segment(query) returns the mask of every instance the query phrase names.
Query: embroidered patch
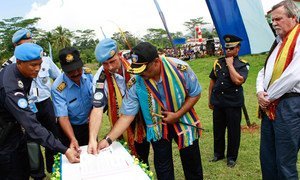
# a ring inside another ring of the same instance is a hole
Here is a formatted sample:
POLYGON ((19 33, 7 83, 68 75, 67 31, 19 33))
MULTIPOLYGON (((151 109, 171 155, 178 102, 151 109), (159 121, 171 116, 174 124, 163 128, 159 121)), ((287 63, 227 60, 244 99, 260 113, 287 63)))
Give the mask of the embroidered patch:
POLYGON ((96 92, 94 95, 94 99, 97 100, 101 100, 103 97, 103 93, 99 92, 96 92))
POLYGON ((113 49, 112 51, 111 49, 110 54, 111 57, 115 55, 115 51, 113 49))
POLYGON ((96 85, 96 89, 103 89, 104 87, 104 83, 97 82, 96 85))
POLYGON ((136 82, 136 78, 134 77, 130 79, 127 84, 127 88, 130 89, 136 82))
POLYGON ((30 38, 31 34, 32 33, 28 32, 26 34, 26 38, 30 38))
POLYGON ((67 54, 66 59, 67 62, 72 62, 74 59, 73 55, 71 54, 67 54))
POLYGON ((62 92, 66 87, 66 83, 64 82, 62 82, 56 89, 57 91, 62 92))
POLYGON ((187 65, 177 64, 177 69, 179 69, 181 71, 186 71, 187 69, 187 65))
POLYGON ((23 109, 27 107, 28 105, 27 100, 23 98, 20 98, 17 103, 19 107, 23 109))
POLYGON ((18 87, 20 88, 24 88, 23 82, 20 80, 18 82, 18 87))

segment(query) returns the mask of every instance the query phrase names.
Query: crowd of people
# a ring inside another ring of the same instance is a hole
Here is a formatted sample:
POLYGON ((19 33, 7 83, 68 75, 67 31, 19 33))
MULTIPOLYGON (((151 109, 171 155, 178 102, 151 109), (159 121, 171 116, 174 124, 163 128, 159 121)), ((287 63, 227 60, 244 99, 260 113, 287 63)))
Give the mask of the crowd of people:
MULTIPOLYGON (((132 153, 148 165, 150 145, 153 149, 154 163, 157 179, 175 179, 172 151, 172 139, 177 144, 185 179, 203 179, 203 172, 199 141, 202 129, 200 120, 194 108, 201 96, 202 88, 195 73, 184 60, 188 60, 204 54, 205 50, 200 46, 179 48, 180 56, 174 54, 172 49, 160 50, 148 42, 141 42, 130 51, 130 58, 125 58, 120 54, 116 41, 109 38, 102 39, 95 48, 95 57, 101 65, 94 76, 89 68, 84 67, 79 50, 73 47, 67 47, 60 50, 58 54, 62 71, 54 64, 51 58, 43 56, 43 48, 32 42, 32 33, 26 29, 19 29, 11 39, 15 47, 14 56, 3 64, 0 71, 0 179, 29 179, 30 175, 34 179, 41 179, 45 178, 44 161, 39 145, 45 146, 46 170, 51 173, 54 155, 58 152, 65 154, 70 163, 80 163, 80 146, 87 145, 89 154, 99 154, 100 150, 109 146, 116 140, 122 139, 127 142, 132 153), (101 129, 103 115, 106 111, 112 128, 103 139, 98 139, 98 134, 101 129)), ((257 96, 262 120, 261 131, 260 158, 263 179, 298 179, 297 158, 300 147, 300 81, 298 73, 300 68, 299 35, 300 31, 298 9, 290 0, 284 0, 271 9, 272 24, 277 36, 264 66, 257 76, 257 96)), ((210 74, 209 96, 208 107, 213 110, 213 124, 214 146, 213 158, 209 161, 214 163, 226 158, 228 167, 234 168, 237 163, 241 131, 241 108, 244 104, 243 84, 248 77, 249 63, 238 56, 242 39, 234 34, 228 34, 223 37, 225 44, 225 56, 215 61, 210 74), (227 152, 225 157, 225 135, 226 127, 228 131, 227 152)))
POLYGON ((207 41, 207 43, 206 44, 202 43, 204 42, 200 43, 186 44, 178 46, 177 45, 176 51, 172 48, 159 48, 158 50, 160 55, 164 54, 165 56, 170 57, 174 57, 184 61, 193 60, 198 58, 202 58, 208 56, 220 56, 224 54, 221 45, 217 42, 211 41, 207 41))

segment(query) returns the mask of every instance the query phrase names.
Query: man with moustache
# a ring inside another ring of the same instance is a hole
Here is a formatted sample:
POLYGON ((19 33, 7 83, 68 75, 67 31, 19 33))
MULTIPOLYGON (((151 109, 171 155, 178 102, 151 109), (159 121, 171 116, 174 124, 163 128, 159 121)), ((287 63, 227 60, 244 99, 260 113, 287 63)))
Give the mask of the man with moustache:
POLYGON ((51 149, 65 154, 70 162, 79 162, 79 156, 78 152, 63 145, 59 140, 55 139, 55 136, 42 126, 36 118, 35 113, 29 108, 27 96, 29 92, 32 81, 32 79, 37 77, 42 63, 42 57, 43 49, 38 45, 31 43, 25 43, 16 47, 14 54, 16 58, 16 63, 10 65, 0 69, 0 173, 1 179, 29 179, 29 164, 25 132, 34 140, 40 144, 51 149))
POLYGON ((83 63, 80 57, 80 52, 73 47, 68 47, 60 50, 59 55, 60 62, 63 72, 55 81, 52 86, 51 92, 54 105, 55 114, 58 120, 60 127, 61 133, 61 137, 63 144, 72 148, 79 150, 79 146, 87 145, 89 138, 88 120, 92 107, 92 78, 91 70, 83 67, 83 63))
POLYGON ((262 179, 283 179, 298 180, 297 163, 297 158, 300 146, 300 61, 300 39, 299 35, 300 31, 299 20, 299 10, 295 4, 289 0, 285 0, 272 7, 271 13, 272 25, 277 35, 276 39, 270 51, 264 67, 258 74, 256 86, 258 103, 259 103, 262 121, 261 124, 261 133, 260 156, 262 175, 262 179))
POLYGON ((198 139, 200 134, 200 121, 193 107, 200 98, 202 89, 195 74, 187 64, 180 60, 173 58, 159 57, 156 47, 148 42, 142 42, 132 49, 132 63, 128 72, 138 75, 131 79, 132 83, 127 90, 122 102, 121 113, 122 114, 112 129, 103 140, 99 142, 98 149, 102 149, 109 146, 113 140, 116 140, 129 126, 141 108, 147 130, 147 139, 152 145, 154 153, 154 164, 158 180, 170 180, 175 179, 172 152, 172 140, 174 139, 178 146, 185 177, 187 180, 198 179, 203 179, 202 165, 198 139))

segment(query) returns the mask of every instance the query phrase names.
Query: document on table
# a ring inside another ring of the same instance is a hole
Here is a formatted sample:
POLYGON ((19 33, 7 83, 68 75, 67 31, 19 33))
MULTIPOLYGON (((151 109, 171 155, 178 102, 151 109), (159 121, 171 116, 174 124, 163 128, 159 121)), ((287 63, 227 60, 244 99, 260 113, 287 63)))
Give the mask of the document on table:
POLYGON ((118 142, 114 142, 110 147, 103 150, 97 155, 92 155, 87 153, 87 146, 80 147, 82 151, 80 157, 80 163, 74 164, 69 163, 64 154, 62 157, 61 166, 62 180, 95 180, 100 178, 102 180, 109 179, 139 179, 144 180, 149 178, 145 173, 139 166, 134 164, 134 161, 132 157, 122 145, 118 142))
POLYGON ((105 176, 113 174, 122 173, 129 170, 127 169, 130 168, 130 164, 129 164, 128 160, 127 160, 115 153, 113 151, 111 147, 109 147, 109 148, 103 151, 102 151, 97 155, 83 154, 80 159, 81 159, 80 168, 82 178, 94 177, 105 176))

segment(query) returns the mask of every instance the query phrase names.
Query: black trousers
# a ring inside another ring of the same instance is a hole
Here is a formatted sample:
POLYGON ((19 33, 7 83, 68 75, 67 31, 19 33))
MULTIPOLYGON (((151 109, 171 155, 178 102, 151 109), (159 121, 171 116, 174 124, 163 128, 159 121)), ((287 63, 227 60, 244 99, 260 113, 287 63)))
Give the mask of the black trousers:
MULTIPOLYGON (((89 125, 87 124, 77 125, 73 125, 72 123, 72 129, 73 127, 74 134, 78 142, 79 146, 81 146, 88 145, 89 137, 89 125)), ((69 147, 70 145, 70 141, 68 137, 64 134, 63 130, 59 125, 59 129, 61 137, 61 141, 65 146, 69 147)))
MULTIPOLYGON (((36 114, 37 119, 41 124, 43 126, 52 133, 55 137, 59 137, 58 131, 56 123, 56 119, 54 111, 53 104, 50 98, 49 98, 45 100, 37 103, 35 103, 38 110, 36 114)), ((36 179, 41 178, 46 176, 44 170, 44 162, 41 150, 39 148, 39 152, 37 155, 39 159, 40 165, 38 169, 36 170, 31 170, 30 175, 31 177, 36 179)), ((54 161, 54 155, 58 152, 53 151, 46 147, 45 146, 45 151, 46 167, 48 172, 50 173, 52 172, 52 168, 54 161)), ((28 136, 28 142, 32 141, 28 136)))
POLYGON ((29 167, 28 154, 26 141, 26 137, 21 135, 14 139, 10 139, 10 140, 19 141, 19 142, 14 144, 19 144, 16 146, 18 147, 13 150, 9 149, 10 148, 1 147, 0 154, 0 179, 3 180, 28 180, 29 178, 29 167))
MULTIPOLYGON (((174 168, 172 154, 172 140, 173 138, 177 144, 178 142, 178 137, 175 132, 173 126, 168 126, 169 132, 168 136, 170 140, 162 139, 158 140, 160 141, 151 142, 154 152, 154 163, 157 176, 157 180, 174 180, 174 168)), ((190 180, 203 180, 203 173, 198 139, 193 142, 193 144, 180 150, 180 156, 182 165, 184 171, 185 179, 190 180)))
POLYGON ((234 107, 224 108, 216 107, 215 105, 213 112, 213 123, 214 145, 214 156, 221 158, 224 157, 225 147, 225 131, 227 127, 228 138, 227 153, 227 160, 232 160, 236 161, 237 160, 240 143, 241 129, 240 125, 241 121, 241 107, 234 107))
POLYGON ((140 143, 134 142, 134 144, 139 160, 143 161, 145 163, 149 166, 149 162, 148 160, 150 147, 150 143, 145 139, 147 138, 145 138, 142 143, 140 143))

